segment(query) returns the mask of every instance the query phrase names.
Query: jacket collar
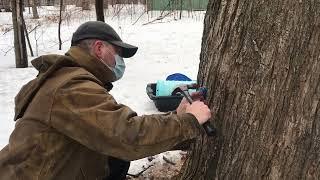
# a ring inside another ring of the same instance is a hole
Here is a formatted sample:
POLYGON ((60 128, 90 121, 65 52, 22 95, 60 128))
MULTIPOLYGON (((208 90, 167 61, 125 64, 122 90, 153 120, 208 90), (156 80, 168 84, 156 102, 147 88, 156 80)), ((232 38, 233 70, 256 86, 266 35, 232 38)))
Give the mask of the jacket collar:
POLYGON ((100 61, 96 58, 86 52, 81 48, 76 46, 72 46, 66 54, 66 55, 71 57, 74 61, 91 73, 97 78, 104 84, 107 86, 116 79, 114 78, 113 72, 100 61))

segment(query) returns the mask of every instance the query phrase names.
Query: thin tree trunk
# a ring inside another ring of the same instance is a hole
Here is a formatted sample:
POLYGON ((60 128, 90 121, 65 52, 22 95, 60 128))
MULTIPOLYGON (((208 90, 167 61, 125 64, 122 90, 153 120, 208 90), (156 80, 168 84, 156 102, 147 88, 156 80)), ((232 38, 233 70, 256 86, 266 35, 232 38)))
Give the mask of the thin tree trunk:
POLYGON ((104 17, 103 4, 103 0, 95 0, 95 5, 96 13, 97 21, 100 21, 105 22, 104 17))
POLYGON ((31 7, 30 0, 27 0, 28 9, 28 13, 31 14, 31 10, 30 9, 31 7))
POLYGON ((64 7, 63 2, 63 0, 60 0, 60 10, 59 17, 58 32, 59 46, 59 50, 63 49, 62 48, 61 33, 61 29, 62 17, 63 5, 64 7))
POLYGON ((37 6, 35 2, 35 0, 30 0, 30 3, 32 7, 33 17, 33 19, 39 19, 38 11, 37 10, 37 6))
POLYGON ((208 102, 214 114, 212 120, 217 128, 219 134, 212 139, 205 136, 199 138, 183 168, 179 178, 184 179, 296 179, 320 179, 320 57, 320 1, 307 0, 301 1, 280 1, 276 0, 264 1, 240 0, 210 0, 205 18, 198 78, 199 83, 208 88, 208 102))
POLYGON ((22 10, 22 1, 20 0, 13 0, 12 2, 11 0, 12 14, 12 18, 14 30, 14 43, 15 55, 16 67, 19 68, 24 68, 28 66, 28 59, 27 55, 25 39, 24 34, 24 30, 22 20, 23 13, 22 10))
POLYGON ((28 45, 30 52, 31 57, 33 57, 34 56, 32 47, 30 41, 29 36, 25 22, 23 15, 22 18, 22 22, 25 34, 26 40, 27 38, 28 45))
POLYGON ((183 18, 182 17, 183 4, 183 0, 180 0, 180 8, 179 19, 183 18))
POLYGON ((52 6, 55 5, 55 0, 46 0, 48 6, 52 6))

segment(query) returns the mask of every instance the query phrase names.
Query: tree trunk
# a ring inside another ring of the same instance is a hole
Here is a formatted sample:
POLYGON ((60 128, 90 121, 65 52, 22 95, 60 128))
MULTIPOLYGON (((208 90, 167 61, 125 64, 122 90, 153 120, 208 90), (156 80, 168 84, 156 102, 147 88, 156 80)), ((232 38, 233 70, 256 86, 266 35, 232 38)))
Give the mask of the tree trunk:
POLYGON ((64 5, 63 0, 60 0, 60 9, 59 13, 60 11, 59 16, 58 31, 59 48, 60 51, 62 48, 61 32, 62 17, 62 13, 64 5))
POLYGON ((25 34, 25 35, 28 45, 31 57, 34 57, 33 51, 29 37, 28 31, 25 23, 24 17, 22 16, 21 18, 23 26, 23 27, 25 34))
POLYGON ((11 0, 12 13, 12 17, 14 32, 14 43, 15 55, 16 67, 19 68, 24 68, 28 66, 28 60, 26 46, 25 38, 24 33, 24 29, 22 19, 23 14, 22 9, 22 0, 13 0, 12 2, 11 0))
POLYGON ((179 178, 184 179, 302 179, 320 179, 320 47, 320 1, 309 0, 299 1, 280 1, 276 0, 264 1, 240 0, 210 0, 205 18, 198 78, 199 83, 208 88, 208 103, 214 114, 212 119, 218 131, 217 137, 209 138, 205 136, 199 138, 183 168, 179 178))
POLYGON ((104 19, 104 13, 103 4, 103 0, 95 0, 95 4, 96 12, 97 21, 102 21, 102 22, 106 21, 104 19))
POLYGON ((55 1, 53 0, 48 0, 46 1, 48 6, 53 6, 55 3, 55 1))
POLYGON ((82 0, 82 10, 90 10, 90 1, 88 0, 82 0))
POLYGON ((36 4, 35 1, 37 0, 30 0, 30 3, 32 7, 33 17, 33 19, 39 19, 39 17, 36 4))

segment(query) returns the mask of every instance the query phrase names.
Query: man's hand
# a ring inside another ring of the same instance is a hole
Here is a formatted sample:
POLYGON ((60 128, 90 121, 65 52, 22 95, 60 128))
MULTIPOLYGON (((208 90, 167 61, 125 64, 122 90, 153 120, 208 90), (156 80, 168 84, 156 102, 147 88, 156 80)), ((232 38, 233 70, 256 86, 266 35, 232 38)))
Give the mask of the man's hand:
POLYGON ((207 105, 206 106, 204 102, 201 102, 205 99, 204 98, 201 93, 202 92, 195 92, 191 94, 191 96, 194 102, 190 105, 190 103, 185 99, 187 98, 183 98, 176 111, 177 111, 177 114, 190 113, 194 115, 197 119, 200 124, 202 124, 206 122, 207 120, 211 118, 211 112, 207 105))
POLYGON ((196 118, 198 120, 199 124, 203 124, 211 118, 211 112, 207 105, 204 104, 204 102, 198 101, 194 101, 191 105, 187 105, 186 108, 185 113, 189 113, 193 114, 196 118))
MULTIPOLYGON (((178 115, 181 114, 185 113, 186 109, 187 106, 190 105, 186 98, 183 98, 180 103, 177 109, 176 110, 178 115)), ((204 98, 202 94, 200 93, 202 92, 194 92, 191 95, 191 99, 192 97, 193 101, 204 101, 204 98)))

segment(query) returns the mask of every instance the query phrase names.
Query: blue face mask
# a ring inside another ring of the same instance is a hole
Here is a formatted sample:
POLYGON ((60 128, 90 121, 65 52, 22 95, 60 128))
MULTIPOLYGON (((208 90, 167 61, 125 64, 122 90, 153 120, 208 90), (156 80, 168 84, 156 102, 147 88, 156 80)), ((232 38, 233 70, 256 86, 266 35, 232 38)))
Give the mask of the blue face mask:
POLYGON ((126 65, 125 67, 125 63, 123 59, 123 58, 116 54, 115 56, 114 54, 115 61, 116 63, 115 67, 110 67, 110 68, 112 71, 115 77, 115 81, 116 81, 122 78, 123 75, 125 71, 126 65))

